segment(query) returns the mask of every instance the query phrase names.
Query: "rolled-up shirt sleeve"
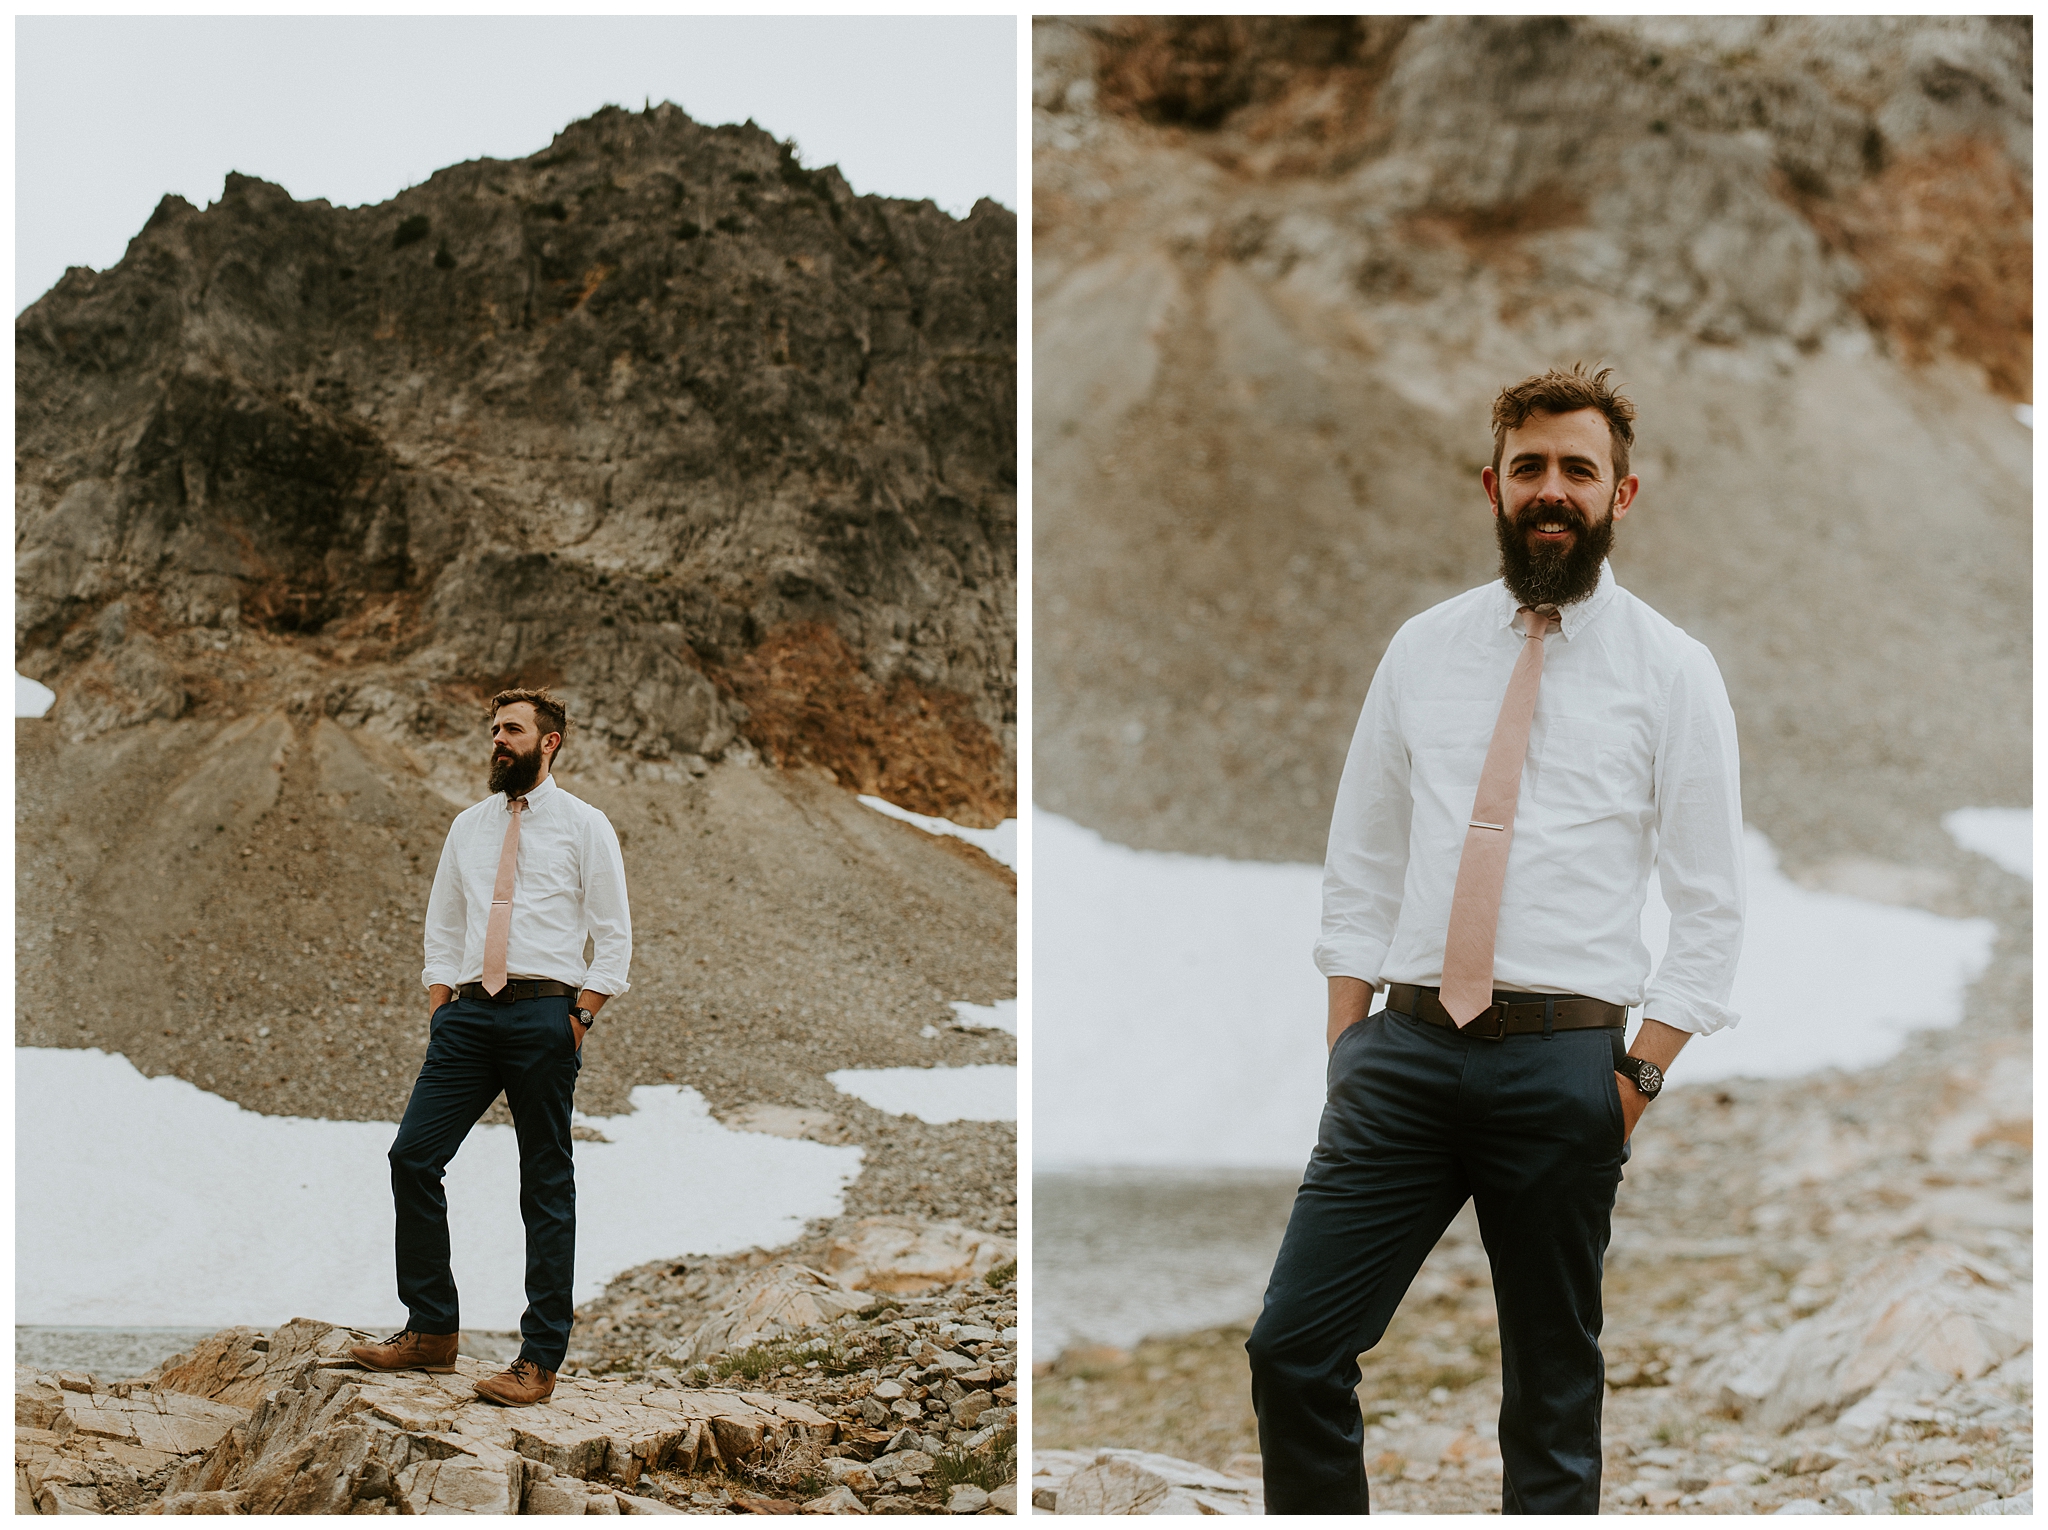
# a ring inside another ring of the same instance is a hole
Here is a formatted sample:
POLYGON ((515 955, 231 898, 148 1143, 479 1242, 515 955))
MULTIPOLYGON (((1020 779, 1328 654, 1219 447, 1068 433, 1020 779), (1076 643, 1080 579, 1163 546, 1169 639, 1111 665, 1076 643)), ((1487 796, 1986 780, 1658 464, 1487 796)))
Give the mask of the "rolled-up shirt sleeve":
POLYGON ((1325 977, 1350 976, 1378 986, 1399 917, 1409 849, 1411 813, 1410 760, 1399 722, 1395 679, 1405 628, 1390 646, 1370 686, 1346 760, 1332 817, 1322 889, 1322 923, 1314 958, 1325 977))
POLYGON ((1657 752, 1653 781, 1658 825, 1657 865, 1663 897, 1671 915, 1667 951, 1644 996, 1643 1016, 1701 1035, 1737 1025, 1739 1016, 1728 1007, 1742 944, 1746 890, 1740 783, 1735 720, 1718 667, 1704 646, 1693 644, 1677 672, 1657 752))
POLYGON ((627 991, 632 945, 630 916, 622 854, 615 830, 603 815, 592 813, 586 821, 581 856, 584 881, 585 931, 592 944, 592 956, 582 987, 614 998, 627 991))
POLYGON ((424 927, 424 948, 423 987, 430 988, 437 984, 454 988, 461 982, 467 925, 467 916, 456 847, 460 826, 459 821, 445 838, 430 895, 424 927))

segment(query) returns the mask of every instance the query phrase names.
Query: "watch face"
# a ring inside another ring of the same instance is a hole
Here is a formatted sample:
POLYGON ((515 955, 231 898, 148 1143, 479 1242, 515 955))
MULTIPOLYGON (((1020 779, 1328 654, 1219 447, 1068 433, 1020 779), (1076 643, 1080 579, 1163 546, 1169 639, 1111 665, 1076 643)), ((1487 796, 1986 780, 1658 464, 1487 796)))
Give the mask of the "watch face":
POLYGON ((1638 1087, 1647 1096, 1653 1097, 1661 1090, 1663 1079, 1661 1071, 1654 1065, 1647 1062, 1638 1062, 1638 1087))

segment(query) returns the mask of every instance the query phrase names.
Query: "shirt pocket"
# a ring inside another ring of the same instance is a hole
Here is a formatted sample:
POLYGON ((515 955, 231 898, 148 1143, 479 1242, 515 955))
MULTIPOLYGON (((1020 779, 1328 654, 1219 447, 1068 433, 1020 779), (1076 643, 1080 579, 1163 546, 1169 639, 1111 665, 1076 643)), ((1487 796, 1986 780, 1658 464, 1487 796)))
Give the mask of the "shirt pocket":
POLYGON ((1590 816, 1603 816, 1618 805, 1650 797, 1648 758, 1639 758, 1635 736, 1628 727, 1593 718, 1566 715, 1547 718, 1542 739, 1533 752, 1536 758, 1535 787, 1549 805, 1560 809, 1585 811, 1590 816))
POLYGON ((544 847, 538 847, 530 865, 521 867, 522 889, 535 899, 543 897, 576 892, 580 885, 578 858, 573 844, 559 843, 544 847))

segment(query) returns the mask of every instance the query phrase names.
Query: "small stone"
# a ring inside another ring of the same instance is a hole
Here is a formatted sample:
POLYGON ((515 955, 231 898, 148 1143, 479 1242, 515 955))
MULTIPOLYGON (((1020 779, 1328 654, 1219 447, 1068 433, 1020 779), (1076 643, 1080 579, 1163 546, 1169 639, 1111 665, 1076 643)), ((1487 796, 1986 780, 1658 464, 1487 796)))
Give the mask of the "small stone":
POLYGON ((1017 1514, 1018 1490, 1017 1483, 1011 1482, 989 1491, 988 1498, 989 1506, 997 1512, 1012 1515, 1017 1514))
POLYGON ((876 1474, 867 1464, 849 1458, 829 1457, 822 1462, 822 1468, 836 1485, 843 1485, 860 1494, 874 1494, 879 1486, 876 1474))
POLYGON ((808 1514, 865 1514, 869 1511, 849 1487, 842 1484, 833 1488, 825 1494, 804 1502, 801 1506, 801 1512, 808 1514))
POLYGON ((974 1421, 995 1406, 995 1400, 986 1393, 967 1393, 967 1396, 952 1405, 952 1416, 969 1428, 973 1428, 974 1421))
POLYGON ((684 1512, 667 1503, 653 1498, 621 1492, 615 1492, 610 1495, 615 1501, 619 1511, 625 1514, 679 1514, 684 1512))
POLYGON ((946 1512, 950 1514, 969 1514, 978 1513, 988 1506, 990 1499, 987 1491, 976 1485, 963 1483, 952 1486, 946 1502, 946 1512))
POLYGON ((898 1480, 910 1476, 919 1476, 932 1469, 935 1463, 934 1455, 920 1449, 911 1449, 879 1458, 871 1464, 875 1476, 881 1480, 898 1480))

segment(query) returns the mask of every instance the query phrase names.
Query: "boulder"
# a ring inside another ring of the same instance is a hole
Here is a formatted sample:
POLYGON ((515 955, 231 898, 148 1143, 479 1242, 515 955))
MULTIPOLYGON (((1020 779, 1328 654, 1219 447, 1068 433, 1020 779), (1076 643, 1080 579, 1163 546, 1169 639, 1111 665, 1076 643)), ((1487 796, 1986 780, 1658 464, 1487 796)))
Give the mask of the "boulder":
POLYGON ((794 1261, 777 1261, 745 1280, 725 1306, 691 1335, 668 1346, 662 1353, 685 1364, 829 1325, 844 1314, 860 1311, 872 1303, 869 1297, 855 1293, 833 1277, 794 1261))
POLYGON ((1842 1416, 1854 1431, 1861 1422, 1844 1414, 1869 1397, 1944 1388, 1983 1375, 2030 1344, 2031 1286, 1989 1261, 1943 1244, 1918 1250, 1890 1255, 1865 1268, 1829 1306, 1775 1334, 1764 1335, 1702 1368, 1687 1384, 1739 1417, 1753 1418, 1780 1432, 1842 1416))
POLYGON ((860 1218, 832 1241, 823 1260, 829 1273, 848 1288, 881 1293, 914 1294, 975 1279, 1018 1256, 1015 1240, 949 1223, 927 1223, 904 1217, 860 1218))
MULTIPOLYGON (((1052 1511, 1061 1514, 1220 1514, 1253 1515, 1264 1513, 1263 1484, 1257 1480, 1233 1477, 1176 1458, 1140 1451, 1111 1449, 1094 1452, 1086 1462, 1075 1466, 1053 1492, 1052 1511)), ((1038 1482, 1034 1477, 1034 1504, 1038 1504, 1038 1482)))

